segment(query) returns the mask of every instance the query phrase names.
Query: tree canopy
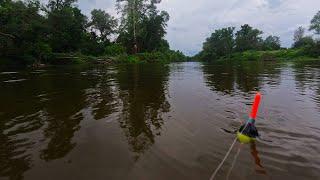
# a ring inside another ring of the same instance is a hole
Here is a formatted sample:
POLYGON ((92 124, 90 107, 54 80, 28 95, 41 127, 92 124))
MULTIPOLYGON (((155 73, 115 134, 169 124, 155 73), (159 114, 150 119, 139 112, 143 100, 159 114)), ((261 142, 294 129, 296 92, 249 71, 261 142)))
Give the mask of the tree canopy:
POLYGON ((301 26, 299 26, 294 32, 294 39, 293 37, 294 42, 297 42, 301 40, 305 35, 305 28, 304 28, 301 26))
POLYGON ((170 51, 169 44, 164 38, 166 31, 167 23, 169 20, 169 14, 165 11, 158 10, 157 5, 161 0, 116 0, 116 7, 121 16, 119 20, 103 10, 99 9, 92 10, 90 19, 80 11, 76 4, 78 0, 50 0, 45 4, 41 4, 39 0, 29 0, 25 1, 19 0, 2 0, 0 3, 0 57, 16 57, 13 59, 21 59, 24 61, 35 61, 35 59, 42 61, 46 59, 53 53, 79 53, 96 56, 108 54, 115 55, 115 52, 121 53, 154 52, 164 52, 177 53, 180 57, 180 52, 170 51))
POLYGON ((238 31, 237 30, 235 42, 236 42, 236 50, 240 52, 242 52, 248 50, 257 50, 262 47, 261 46, 263 41, 261 37, 261 36, 263 33, 262 31, 253 28, 247 24, 244 25, 240 27, 242 28, 238 31))
POLYGON ((156 4, 160 3, 162 0, 117 0, 117 7, 118 11, 121 15, 120 33, 117 41, 121 43, 126 47, 128 52, 134 53, 139 52, 149 52, 157 50, 165 49, 169 49, 168 43, 164 38, 166 31, 167 23, 169 19, 169 14, 165 11, 161 11, 157 10, 156 4))
POLYGON ((116 19, 112 16, 106 12, 100 9, 95 9, 91 11, 91 20, 88 25, 91 29, 94 33, 94 31, 98 31, 99 37, 102 42, 106 43, 110 42, 109 41, 108 37, 114 33, 116 32, 116 28, 118 23, 116 19))
POLYGON ((229 55, 232 53, 235 44, 234 37, 234 32, 235 28, 233 27, 227 27, 229 28, 224 28, 216 30, 211 35, 209 38, 207 38, 205 43, 203 43, 203 53, 202 55, 204 59, 217 58, 222 56, 229 55))
MULTIPOLYGON (((153 53, 154 56, 165 57, 158 54, 158 52, 165 53, 170 57, 182 57, 181 51, 171 51, 168 42, 165 38, 167 25, 170 18, 168 12, 159 10, 157 6, 162 0, 116 0, 116 8, 120 17, 116 18, 105 11, 100 9, 96 9, 92 10, 90 19, 85 15, 81 11, 76 4, 78 0, 48 0, 46 4, 42 4, 40 0, 0 0, 0 57, 10 58, 26 64, 36 62, 45 62, 49 61, 53 54, 62 53, 74 53, 95 56, 114 56, 126 54, 153 53)), ((270 35, 264 39, 263 32, 244 23, 236 32, 236 27, 228 27, 214 30, 210 37, 204 42, 201 52, 196 56, 206 60, 217 59, 223 57, 228 58, 235 53, 242 53, 246 51, 262 51, 277 50, 281 49, 279 36, 270 35)), ((305 35, 306 30, 301 26, 294 32, 294 43, 292 47, 302 49, 309 55, 316 57, 320 56, 320 42, 315 38, 305 35)), ((310 23, 309 30, 314 32, 315 35, 320 35, 320 10, 313 18, 310 23)))
POLYGON ((253 28, 247 24, 244 24, 235 34, 235 27, 229 27, 215 30, 211 35, 203 44, 202 51, 195 57, 202 60, 213 60, 218 59, 222 57, 230 58, 233 53, 242 52, 250 50, 277 50, 281 48, 280 41, 280 37, 269 35, 264 41, 261 36, 262 35, 262 31, 253 28))
POLYGON ((315 31, 315 34, 320 35, 320 10, 313 18, 311 21, 311 24, 309 30, 315 31))
POLYGON ((263 50, 279 50, 281 47, 280 37, 276 36, 273 36, 271 35, 267 37, 263 42, 263 50))
MULTIPOLYGON (((20 1, 5 0, 0 2, 0 56, 34 56, 41 59, 44 54, 51 51, 51 49, 48 43, 48 28, 46 24, 46 19, 39 14, 40 9, 40 5, 39 1, 28 1, 27 3, 20 1)), ((29 61, 29 58, 25 58, 25 61, 29 61)))

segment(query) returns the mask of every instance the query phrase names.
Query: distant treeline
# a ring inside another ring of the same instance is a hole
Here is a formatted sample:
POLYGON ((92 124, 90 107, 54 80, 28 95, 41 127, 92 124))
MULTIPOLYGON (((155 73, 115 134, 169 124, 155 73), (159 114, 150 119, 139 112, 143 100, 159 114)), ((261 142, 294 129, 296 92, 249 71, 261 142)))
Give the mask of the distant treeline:
MULTIPOLYGON (((294 33, 294 42, 291 49, 281 48, 280 37, 271 35, 264 39, 260 36, 264 33, 260 30, 254 28, 247 24, 241 26, 240 30, 235 33, 235 27, 230 27, 219 29, 214 31, 209 38, 207 38, 203 45, 202 51, 195 56, 196 59, 204 61, 209 61, 223 59, 248 59, 253 60, 259 58, 265 54, 283 59, 287 59, 301 57, 318 58, 320 55, 320 40, 313 37, 305 35, 305 28, 299 27, 294 33)), ((309 31, 313 31, 315 35, 320 35, 320 11, 312 18, 309 31)))
POLYGON ((170 50, 168 42, 164 39, 169 15, 166 11, 159 11, 156 6, 162 0, 116 0, 116 7, 119 14, 122 16, 118 19, 101 9, 95 9, 91 11, 91 18, 86 17, 76 5, 77 0, 49 0, 47 4, 41 4, 39 0, 0 0, 0 59, 8 59, 22 63, 47 63, 54 60, 53 56, 57 53, 64 54, 69 53, 94 56, 121 56, 139 53, 140 55, 147 52, 148 56, 157 58, 163 57, 182 60, 185 56, 181 52, 170 50))

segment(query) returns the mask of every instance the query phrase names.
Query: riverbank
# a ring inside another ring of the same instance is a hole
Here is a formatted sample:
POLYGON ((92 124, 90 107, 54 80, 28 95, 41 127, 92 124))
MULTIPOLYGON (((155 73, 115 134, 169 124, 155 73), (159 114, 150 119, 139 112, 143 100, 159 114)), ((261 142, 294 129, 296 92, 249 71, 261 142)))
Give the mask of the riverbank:
POLYGON ((129 55, 131 54, 121 54, 110 56, 112 55, 96 56, 92 56, 86 55, 79 53, 52 53, 45 58, 40 60, 29 56, 21 57, 4 57, 0 59, 0 66, 31 66, 38 67, 50 65, 60 65, 83 64, 88 64, 86 63, 95 64, 109 64, 132 63, 160 63, 181 62, 190 61, 190 58, 185 55, 179 51, 174 51, 170 50, 171 51, 160 52, 140 53, 129 55))
POLYGON ((231 60, 236 61, 309 61, 320 60, 320 57, 315 57, 309 56, 305 54, 303 49, 280 49, 282 50, 266 51, 255 51, 251 50, 251 51, 240 52, 234 53, 229 56, 224 56, 217 60, 219 61, 231 60))

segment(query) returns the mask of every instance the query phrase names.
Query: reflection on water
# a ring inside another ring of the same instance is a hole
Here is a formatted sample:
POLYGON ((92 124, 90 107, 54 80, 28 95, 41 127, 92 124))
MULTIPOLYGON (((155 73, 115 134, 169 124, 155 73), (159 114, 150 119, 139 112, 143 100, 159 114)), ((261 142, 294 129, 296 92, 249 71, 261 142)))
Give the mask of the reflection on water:
POLYGON ((127 138, 132 151, 136 154, 136 158, 138 158, 139 154, 144 152, 147 148, 153 144, 155 136, 160 135, 161 133, 161 127, 163 124, 162 114, 169 111, 170 105, 167 100, 166 94, 167 88, 167 82, 169 74, 169 66, 151 66, 145 65, 141 66, 137 65, 126 65, 128 66, 121 67, 116 77, 116 80, 119 86, 119 97, 123 103, 122 112, 119 118, 121 128, 123 129, 127 138))
POLYGON ((0 73, 0 177, 7 179, 41 179, 48 177, 55 179, 167 179, 207 179, 223 157, 234 136, 220 131, 221 128, 230 129, 240 126, 240 121, 245 119, 255 91, 260 90, 264 96, 257 124, 260 133, 273 143, 259 143, 244 146, 235 160, 231 158, 227 160, 217 179, 259 179, 263 178, 282 179, 314 179, 319 177, 320 161, 317 157, 320 152, 319 142, 320 138, 320 63, 290 63, 284 64, 269 62, 247 62, 245 63, 219 63, 215 64, 181 63, 166 65, 153 64, 88 67, 56 67, 40 70, 8 71, 0 73), (232 172, 228 171, 232 165, 232 172))
MULTIPOLYGON (((75 75, 71 74, 65 75, 59 72, 49 72, 37 75, 22 72, 19 76, 27 76, 29 80, 20 84, 1 85, 1 99, 0 108, 2 113, 1 118, 1 130, 2 134, 1 143, 1 167, 1 175, 9 176, 18 179, 22 178, 22 174, 31 167, 32 155, 37 150, 40 158, 46 161, 62 158, 67 154, 75 147, 76 143, 71 141, 75 132, 80 128, 79 123, 83 117, 70 117, 85 106, 84 94, 80 91, 91 83, 82 81, 75 75)), ((12 78, 10 77, 0 77, 3 78, 12 78)))
POLYGON ((257 143, 253 142, 250 144, 251 154, 254 160, 256 167, 256 169, 255 169, 257 173, 262 174, 266 174, 266 172, 263 166, 262 165, 261 160, 259 156, 259 153, 257 149, 256 144, 257 143))
POLYGON ((279 85, 280 81, 280 73, 281 71, 280 64, 264 62, 255 63, 249 62, 238 63, 234 63, 228 62, 230 63, 208 64, 203 66, 203 72, 204 72, 207 85, 212 88, 213 91, 215 91, 233 95, 237 93, 245 93, 260 90, 263 83, 274 85, 274 86, 279 85))
POLYGON ((308 62, 306 63, 297 63, 293 65, 294 72, 295 78, 295 82, 300 94, 309 96, 318 103, 317 103, 319 106, 320 98, 320 73, 319 68, 320 64, 319 63, 315 65, 316 64, 308 62))

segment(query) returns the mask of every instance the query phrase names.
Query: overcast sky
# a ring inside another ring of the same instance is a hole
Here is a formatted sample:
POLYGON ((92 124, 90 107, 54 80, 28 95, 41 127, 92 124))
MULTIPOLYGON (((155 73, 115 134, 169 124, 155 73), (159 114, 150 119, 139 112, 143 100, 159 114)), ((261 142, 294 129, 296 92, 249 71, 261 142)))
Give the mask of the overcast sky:
MULTIPOLYGON (((293 31, 299 26, 307 27, 312 18, 320 8, 320 0, 162 0, 161 4, 157 6, 162 10, 166 10, 170 15, 170 20, 168 24, 166 39, 168 40, 172 49, 180 50, 189 55, 193 55, 200 51, 204 40, 216 29, 229 26, 234 26, 238 28, 243 24, 248 24, 263 31, 265 36, 270 35, 275 35, 280 36, 281 40, 283 46, 288 47, 292 44, 293 31)), ((95 8, 103 9, 112 14, 116 15, 115 6, 115 0, 79 0, 78 4, 85 14, 89 15, 90 11, 95 8)))

